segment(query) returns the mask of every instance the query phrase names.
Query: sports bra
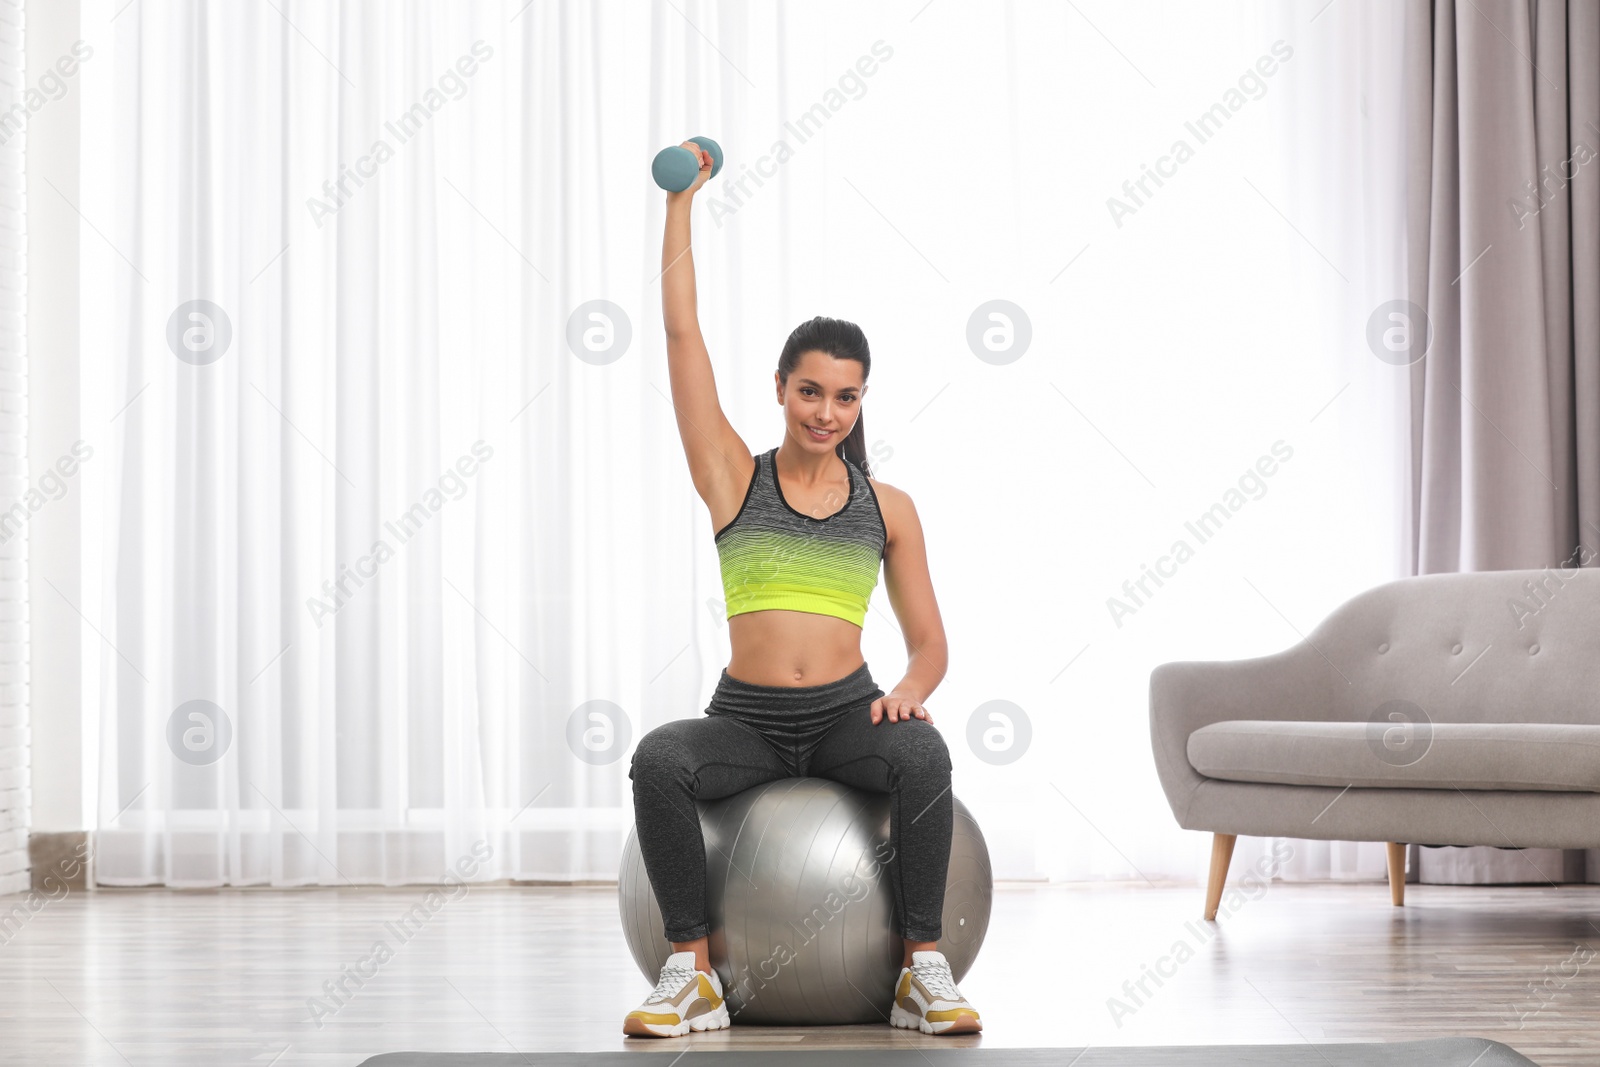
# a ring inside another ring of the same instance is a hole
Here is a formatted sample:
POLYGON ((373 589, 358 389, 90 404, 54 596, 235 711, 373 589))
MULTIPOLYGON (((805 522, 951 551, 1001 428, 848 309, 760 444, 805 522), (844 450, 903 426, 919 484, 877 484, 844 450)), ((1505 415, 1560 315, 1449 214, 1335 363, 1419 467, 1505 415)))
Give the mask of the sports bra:
POLYGON ((776 447, 759 455, 741 508, 732 520, 715 534, 728 617, 759 610, 782 609, 834 616, 862 626, 886 546, 887 533, 876 495, 864 471, 846 460, 852 490, 843 507, 820 520, 797 511, 784 499, 775 468, 776 447))

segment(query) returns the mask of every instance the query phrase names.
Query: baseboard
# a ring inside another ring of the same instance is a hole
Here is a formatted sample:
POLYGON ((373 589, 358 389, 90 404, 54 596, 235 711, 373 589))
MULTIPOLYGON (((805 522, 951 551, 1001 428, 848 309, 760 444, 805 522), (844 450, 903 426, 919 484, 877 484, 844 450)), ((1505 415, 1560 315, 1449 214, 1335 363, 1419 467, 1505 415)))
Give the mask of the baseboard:
POLYGON ((90 868, 92 861, 89 831, 68 831, 64 832, 34 832, 29 834, 28 847, 30 867, 30 885, 35 892, 48 897, 60 896, 68 892, 87 890, 92 883, 90 868))
POLYGON ((1419 880, 1426 884, 1451 885, 1499 885, 1584 883, 1586 874, 1585 851, 1576 849, 1529 848, 1505 849, 1489 846, 1431 846, 1420 849, 1419 880))

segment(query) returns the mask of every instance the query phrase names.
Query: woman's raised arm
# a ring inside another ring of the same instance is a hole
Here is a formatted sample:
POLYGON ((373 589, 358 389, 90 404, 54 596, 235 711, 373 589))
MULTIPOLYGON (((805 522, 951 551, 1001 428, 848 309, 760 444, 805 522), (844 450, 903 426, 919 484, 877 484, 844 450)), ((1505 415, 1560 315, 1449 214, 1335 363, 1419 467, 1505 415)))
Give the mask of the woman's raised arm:
POLYGON ((686 140, 682 146, 696 153, 703 165, 693 184, 682 192, 668 194, 661 278, 664 327, 666 331, 670 386, 679 429, 694 486, 708 506, 736 491, 742 499, 755 460, 720 408, 712 366, 697 319, 695 278, 690 227, 692 196, 710 178, 710 157, 696 144, 686 140))

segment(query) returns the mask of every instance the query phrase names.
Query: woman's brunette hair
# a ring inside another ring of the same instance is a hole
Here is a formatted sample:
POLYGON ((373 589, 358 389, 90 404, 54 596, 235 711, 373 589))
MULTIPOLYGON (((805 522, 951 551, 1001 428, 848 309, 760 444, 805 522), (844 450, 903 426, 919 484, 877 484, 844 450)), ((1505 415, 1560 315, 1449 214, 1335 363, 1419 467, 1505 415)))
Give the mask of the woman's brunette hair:
MULTIPOLYGON (((787 339, 779 359, 777 370, 780 382, 785 386, 803 354, 812 351, 821 351, 834 358, 854 360, 862 365, 863 385, 870 374, 871 360, 868 343, 862 330, 853 322, 818 315, 796 327, 787 339)), ((867 461, 863 416, 858 412, 852 431, 837 446, 835 453, 870 476, 871 471, 867 461)))

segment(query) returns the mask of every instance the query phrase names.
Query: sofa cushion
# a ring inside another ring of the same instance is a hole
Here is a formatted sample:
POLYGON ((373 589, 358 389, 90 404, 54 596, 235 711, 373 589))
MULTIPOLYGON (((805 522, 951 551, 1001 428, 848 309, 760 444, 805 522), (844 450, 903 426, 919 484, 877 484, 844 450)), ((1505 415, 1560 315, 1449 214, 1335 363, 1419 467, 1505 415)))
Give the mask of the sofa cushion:
POLYGON ((1391 734, 1386 739, 1384 723, 1274 720, 1226 720, 1202 727, 1190 733, 1186 750, 1192 766, 1203 776, 1231 781, 1345 787, 1600 792, 1600 725, 1547 723, 1421 723, 1411 737, 1391 734))

